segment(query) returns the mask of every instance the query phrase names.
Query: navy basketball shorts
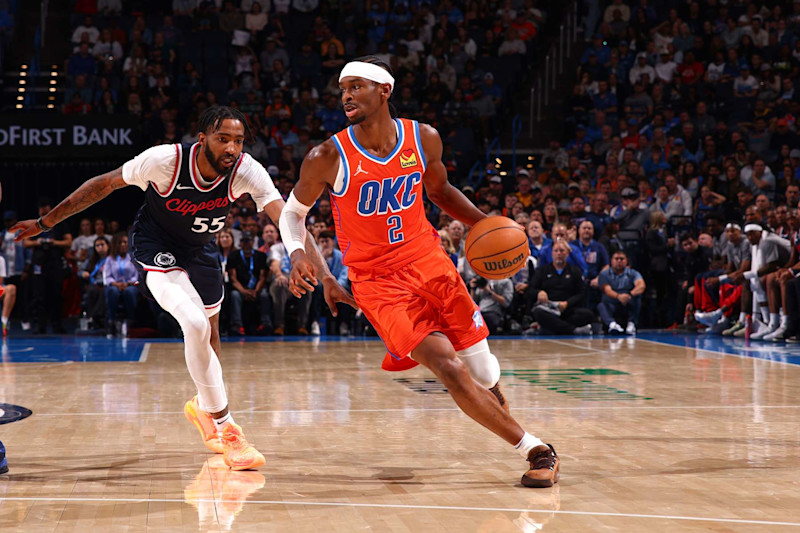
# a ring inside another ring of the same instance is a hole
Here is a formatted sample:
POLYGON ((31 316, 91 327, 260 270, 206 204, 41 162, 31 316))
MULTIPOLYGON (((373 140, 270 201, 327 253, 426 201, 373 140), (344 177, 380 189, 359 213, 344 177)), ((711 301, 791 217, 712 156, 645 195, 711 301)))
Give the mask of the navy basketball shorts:
POLYGON ((224 295, 223 277, 216 244, 212 242, 200 247, 181 247, 137 233, 132 233, 130 237, 131 253, 140 276, 138 287, 147 298, 154 299, 146 284, 146 277, 149 272, 161 272, 182 271, 186 273, 202 300, 207 312, 212 312, 221 305, 224 295))

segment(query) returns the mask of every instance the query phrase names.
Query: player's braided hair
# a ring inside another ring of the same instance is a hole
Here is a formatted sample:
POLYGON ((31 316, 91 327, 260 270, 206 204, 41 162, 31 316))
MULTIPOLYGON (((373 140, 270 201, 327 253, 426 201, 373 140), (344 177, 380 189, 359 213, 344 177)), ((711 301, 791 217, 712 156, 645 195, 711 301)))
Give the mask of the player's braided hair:
POLYGON ((240 121, 243 125, 245 130, 245 138, 249 139, 251 135, 248 120, 242 112, 237 109, 227 106, 217 105, 213 105, 203 111, 198 120, 198 131, 208 134, 218 131, 222 123, 226 119, 232 119, 240 121))
MULTIPOLYGON (((376 56, 372 55, 369 55, 356 58, 353 61, 368 63, 376 65, 382 68, 388 72, 394 77, 394 73, 389 65, 376 56)), ((390 114, 392 118, 397 118, 398 113, 394 105, 390 101, 388 103, 390 114)))

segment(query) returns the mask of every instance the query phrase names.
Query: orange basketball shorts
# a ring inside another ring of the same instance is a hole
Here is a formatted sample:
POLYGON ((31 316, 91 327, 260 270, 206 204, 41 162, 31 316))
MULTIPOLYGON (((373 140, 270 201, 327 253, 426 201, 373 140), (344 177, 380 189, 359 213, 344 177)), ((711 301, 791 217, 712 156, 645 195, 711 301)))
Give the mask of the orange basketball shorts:
POLYGON ((474 302, 451 260, 439 247, 423 257, 391 272, 381 272, 371 276, 359 275, 352 283, 351 287, 354 298, 387 347, 387 353, 382 366, 386 370, 404 370, 417 365, 408 355, 431 333, 440 332, 447 336, 456 351, 465 349, 488 337, 489 332, 478 307, 474 302))

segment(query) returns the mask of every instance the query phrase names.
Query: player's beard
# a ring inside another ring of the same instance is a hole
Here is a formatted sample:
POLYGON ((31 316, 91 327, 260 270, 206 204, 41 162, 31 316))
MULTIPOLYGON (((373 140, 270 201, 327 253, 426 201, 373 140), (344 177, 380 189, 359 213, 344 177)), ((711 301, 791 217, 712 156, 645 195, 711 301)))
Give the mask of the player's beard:
POLYGON ((355 125, 359 124, 365 120, 366 116, 366 115, 362 113, 357 115, 356 114, 353 118, 348 117, 348 121, 350 125, 355 125))
POLYGON ((204 148, 204 154, 209 163, 212 167, 219 175, 228 177, 232 171, 235 166, 234 164, 229 168, 225 168, 221 163, 222 157, 225 157, 225 154, 219 157, 215 157, 211 150, 210 151, 210 147, 207 143, 204 148))

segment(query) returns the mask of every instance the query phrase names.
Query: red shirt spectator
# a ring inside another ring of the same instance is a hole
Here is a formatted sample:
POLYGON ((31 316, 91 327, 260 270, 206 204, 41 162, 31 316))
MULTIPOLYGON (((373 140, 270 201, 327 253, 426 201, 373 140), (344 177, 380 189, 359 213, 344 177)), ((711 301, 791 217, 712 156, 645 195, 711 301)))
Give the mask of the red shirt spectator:
POLYGON ((521 9, 518 13, 517 18, 511 23, 510 27, 516 29, 518 35, 520 39, 526 42, 531 41, 537 36, 537 29, 534 23, 529 20, 525 17, 525 11, 521 9))
POLYGON ((703 64, 695 59, 693 52, 686 51, 684 62, 678 66, 677 70, 681 77, 682 83, 690 85, 695 83, 699 80, 703 80, 704 70, 703 64))

